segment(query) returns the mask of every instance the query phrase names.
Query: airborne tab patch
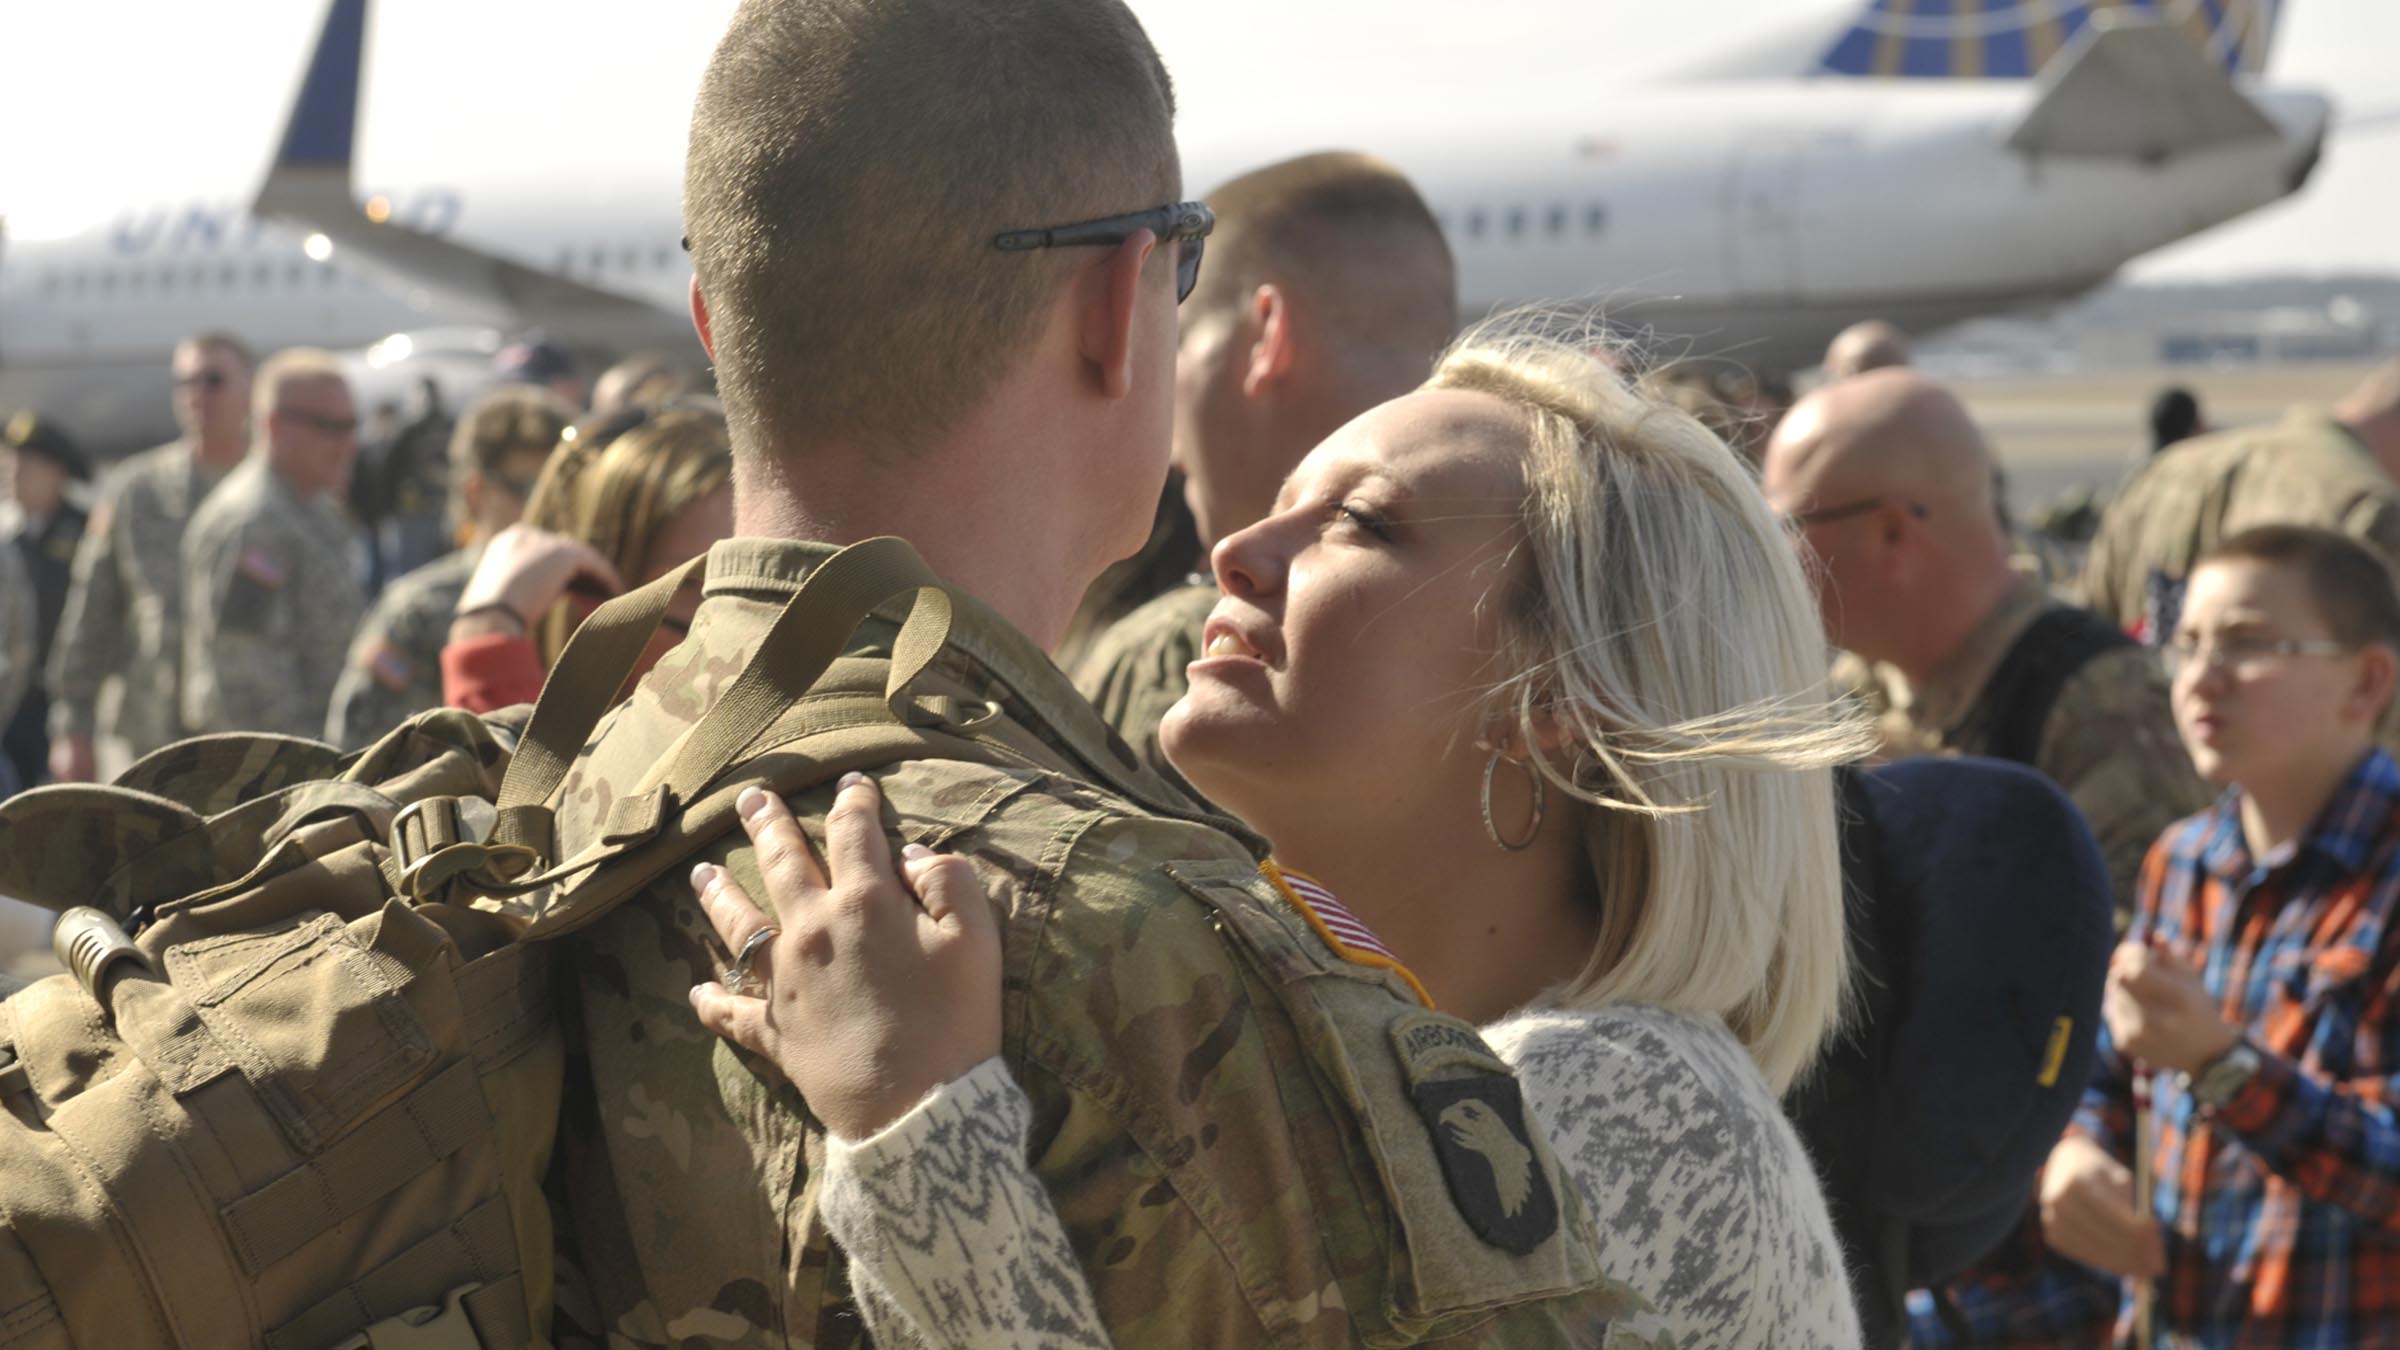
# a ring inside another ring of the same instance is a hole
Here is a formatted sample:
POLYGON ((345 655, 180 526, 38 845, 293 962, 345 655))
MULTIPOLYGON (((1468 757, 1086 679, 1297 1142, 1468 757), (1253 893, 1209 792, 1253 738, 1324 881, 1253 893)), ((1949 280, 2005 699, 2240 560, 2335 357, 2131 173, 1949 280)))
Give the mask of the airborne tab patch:
POLYGON ((1530 1136, 1520 1085, 1511 1071, 1467 1024, 1440 1014, 1409 1014, 1394 1023, 1390 1034, 1414 1103, 1431 1136, 1452 1200, 1469 1227, 1487 1243, 1520 1255, 1529 1254, 1556 1232, 1560 1212, 1551 1179, 1530 1136))

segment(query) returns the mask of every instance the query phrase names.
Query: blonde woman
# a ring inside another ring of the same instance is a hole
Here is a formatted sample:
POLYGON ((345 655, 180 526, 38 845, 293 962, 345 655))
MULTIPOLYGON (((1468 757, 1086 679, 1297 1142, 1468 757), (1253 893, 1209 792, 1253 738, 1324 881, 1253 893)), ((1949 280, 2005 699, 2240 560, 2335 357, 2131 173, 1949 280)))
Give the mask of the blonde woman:
MULTIPOLYGON (((573 630, 601 599, 664 574, 732 533, 731 449, 723 414, 712 407, 670 405, 661 409, 639 408, 571 426, 533 488, 521 521, 493 538, 460 596, 441 659, 445 703, 481 712, 532 700, 573 630)), ((679 640, 698 601, 697 590, 677 598, 635 677, 679 640)))
MULTIPOLYGON (((1777 1105, 1840 1019, 1846 966, 1831 767, 1861 752, 1863 730, 1826 702, 1821 622, 1794 551, 1734 454, 1685 413, 1638 396, 1600 362, 1569 344, 1487 329, 1464 338, 1421 391, 1366 413, 1307 456, 1265 519, 1219 543, 1212 560, 1223 593, 1162 742, 1195 786, 1273 839, 1290 895, 1364 960, 1385 948, 1431 1003, 1482 1024, 1595 1220, 1607 1272, 1645 1294, 1675 1345, 1853 1347, 1860 1332, 1813 1168, 1777 1105)), ((755 790, 741 803, 782 925, 753 968, 764 998, 703 984, 693 995, 703 1023, 778 1064, 834 1134, 823 1207, 875 1320, 934 1345, 1106 1344, 1083 1291, 1054 1289, 1074 1249, 1024 1163, 1025 1101, 1000 1064, 997 948, 990 913, 964 863, 908 848, 895 877, 871 782, 846 782, 828 824, 828 881, 778 798, 755 790)), ((693 877, 719 934, 740 951, 766 920, 719 868, 693 877)), ((1440 1124, 1503 1171, 1517 1142, 1471 1111, 1440 1124)))

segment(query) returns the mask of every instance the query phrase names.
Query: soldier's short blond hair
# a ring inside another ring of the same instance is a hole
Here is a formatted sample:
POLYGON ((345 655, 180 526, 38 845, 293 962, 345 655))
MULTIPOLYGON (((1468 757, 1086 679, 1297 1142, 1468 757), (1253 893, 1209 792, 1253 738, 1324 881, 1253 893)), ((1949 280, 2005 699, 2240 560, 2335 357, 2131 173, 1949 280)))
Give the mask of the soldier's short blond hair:
POLYGON ((347 375, 337 358, 329 351, 312 347, 292 347, 277 351, 259 365, 252 380, 252 425, 263 429, 269 415, 275 411, 285 388, 295 384, 325 382, 347 383, 347 375))
POLYGON ((1394 166, 1376 157, 1352 151, 1327 151, 1284 160, 1241 175, 1210 191, 1207 200, 1218 218, 1198 284, 1185 306, 1187 320, 1242 307, 1260 284, 1273 283, 1301 294, 1346 343, 1410 342, 1430 354, 1453 335, 1457 327, 1455 262, 1437 219, 1414 185, 1394 166))
POLYGON ((743 453, 838 444, 895 453, 959 420, 1018 359, 1060 277, 1094 256, 1084 248, 1001 254, 992 244, 998 233, 1148 209, 1180 195, 1170 81, 1141 26, 1120 0, 743 0, 709 63, 694 105, 684 187, 684 223, 710 317, 720 393, 743 453))
POLYGON ((1724 1019, 1779 1093, 1802 1074, 1838 1023, 1845 1000, 1845 926, 1832 768, 1866 754, 1870 729, 1827 691, 1823 623, 1797 553, 1738 456, 1687 412, 1637 394, 1580 332, 1566 339, 1533 317, 1505 317, 1470 330, 1441 360, 1428 387, 1479 392, 1514 408, 1525 421, 1522 588, 1492 599, 1502 637, 1495 668, 1509 673, 1487 692, 1480 716, 1493 743, 1564 744, 1533 762, 1559 799, 1579 812, 1599 898, 1601 936, 1583 972, 1557 995, 1567 1007, 1644 1004, 1724 1019))

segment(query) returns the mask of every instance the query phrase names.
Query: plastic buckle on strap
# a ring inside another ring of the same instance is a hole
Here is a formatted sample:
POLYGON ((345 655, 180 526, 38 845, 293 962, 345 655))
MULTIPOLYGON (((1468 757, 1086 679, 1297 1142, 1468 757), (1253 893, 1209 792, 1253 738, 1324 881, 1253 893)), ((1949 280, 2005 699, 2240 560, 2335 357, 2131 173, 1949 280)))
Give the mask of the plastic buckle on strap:
POLYGON ((482 801, 433 796, 410 804, 394 816, 389 836, 397 894, 414 901, 438 900, 455 881, 491 888, 537 868, 542 860, 535 850, 518 845, 484 841, 497 829, 494 813, 482 801))
POLYGON ((11 1047, 0 1046, 0 1097, 22 1095, 31 1092, 30 1079, 25 1066, 11 1047))
POLYGON ((460 1286, 446 1293, 442 1305, 423 1305, 371 1324, 338 1346, 335 1350, 486 1350, 463 1300, 484 1286, 479 1283, 460 1286))

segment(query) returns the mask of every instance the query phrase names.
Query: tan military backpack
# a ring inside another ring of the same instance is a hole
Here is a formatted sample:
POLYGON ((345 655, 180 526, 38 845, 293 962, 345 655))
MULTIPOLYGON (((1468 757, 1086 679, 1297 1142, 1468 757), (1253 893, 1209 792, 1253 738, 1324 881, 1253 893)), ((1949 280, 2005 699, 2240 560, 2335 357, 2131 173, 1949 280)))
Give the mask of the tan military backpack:
POLYGON ((811 575, 726 695, 662 765, 655 788, 619 801, 600 843, 573 859, 553 858, 548 800, 697 562, 603 607, 576 633, 528 722, 443 709, 414 718, 356 757, 290 738, 231 735, 188 740, 143 759, 113 785, 37 788, 0 807, 0 890, 65 912, 59 942, 70 969, 0 1000, 0 1350, 78 1347, 514 1347, 546 1338, 552 1297, 550 1216, 541 1191, 558 1112, 563 1059, 542 941, 585 925, 735 825, 732 798, 761 777, 790 793, 853 769, 926 756, 997 761, 1023 753, 962 722, 958 699, 913 689, 949 633, 951 598, 903 542, 880 538, 841 551, 811 575), (914 595, 889 665, 836 658, 870 610, 914 595))

